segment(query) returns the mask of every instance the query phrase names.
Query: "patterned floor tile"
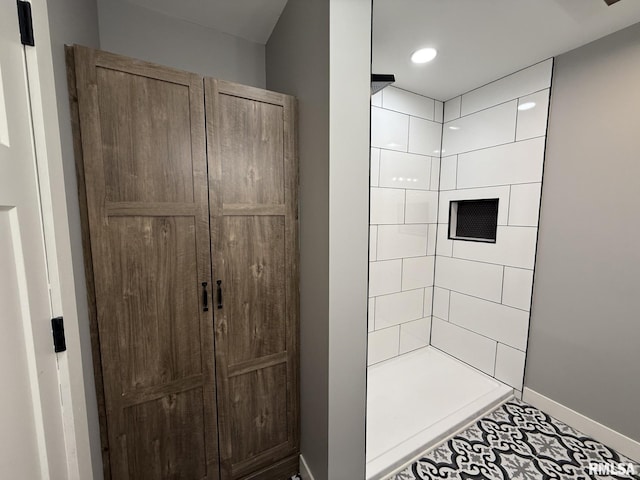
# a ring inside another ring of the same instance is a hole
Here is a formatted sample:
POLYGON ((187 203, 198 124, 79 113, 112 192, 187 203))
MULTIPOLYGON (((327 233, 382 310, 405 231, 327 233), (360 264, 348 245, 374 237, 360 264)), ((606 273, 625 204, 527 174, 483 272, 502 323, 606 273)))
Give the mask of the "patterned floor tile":
POLYGON ((640 480, 640 467, 608 447, 586 436, 535 408, 518 400, 512 399, 462 432, 428 453, 422 458, 395 476, 392 480, 433 480, 440 479, 463 480, 556 480, 640 480))

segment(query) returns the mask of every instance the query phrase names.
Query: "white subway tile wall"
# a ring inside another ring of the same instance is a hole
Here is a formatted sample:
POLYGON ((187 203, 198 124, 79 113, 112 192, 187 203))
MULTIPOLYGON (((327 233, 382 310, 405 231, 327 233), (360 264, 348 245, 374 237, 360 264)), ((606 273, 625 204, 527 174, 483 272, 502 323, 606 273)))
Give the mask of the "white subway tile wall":
POLYGON ((552 60, 549 59, 519 71, 464 94, 461 98, 461 115, 468 115, 473 113, 505 102, 511 100, 523 97, 530 94, 550 87, 552 64, 552 60))
POLYGON ((372 97, 372 141, 370 232, 375 237, 370 240, 369 315, 369 331, 368 364, 373 364, 428 345, 430 337, 438 206, 439 164, 444 106, 442 102, 390 86, 372 97))
POLYGON ((447 101, 444 105, 444 112, 443 121, 446 122, 459 118, 461 115, 461 97, 459 96, 447 101))
POLYGON ((378 230, 377 253, 377 260, 384 260, 420 256, 426 256, 428 235, 427 232, 428 228, 428 224, 416 224, 412 225, 379 225, 378 230))
POLYGON ((409 126, 409 139, 408 144, 410 153, 425 155, 440 155, 441 146, 442 127, 440 123, 415 117, 410 117, 409 126))
POLYGON ((430 344, 521 391, 523 379, 533 279, 552 65, 549 59, 454 98, 445 103, 390 86, 372 97, 372 126, 370 279, 368 364, 373 364, 430 344), (499 198, 497 238, 495 243, 472 242, 448 239, 449 206, 451 201, 499 198))
POLYGON ((518 99, 518 113, 517 118, 516 141, 524 140, 530 138, 540 137, 546 135, 548 109, 550 89, 546 89, 528 96, 518 99))
POLYGON ((426 317, 421 319, 404 323, 400 325, 400 336, 399 353, 402 354, 428 345, 429 341, 431 325, 431 317, 426 317))
POLYGON ((393 87, 386 89, 382 94, 382 108, 395 111, 429 120, 434 120, 435 110, 435 101, 430 98, 418 95, 408 91, 393 87))
POLYGON ((402 261, 402 291, 420 288, 424 288, 433 286, 434 256, 425 256, 423 257, 404 258, 402 261))
POLYGON ((384 328, 410 321, 418 319, 423 317, 424 288, 386 295, 376 297, 376 304, 375 329, 384 328))
POLYGON ((532 290, 551 77, 552 58, 455 98, 445 103, 444 112, 442 168, 439 204, 431 344, 518 390, 522 389, 532 290), (484 198, 499 198, 498 225, 496 243, 487 243, 449 240, 447 233, 450 201, 484 198))
POLYGON ((398 189, 372 187, 370 190, 370 224, 399 224, 404 222, 405 212, 405 191, 398 189))
POLYGON ((455 190, 457 182, 457 173, 458 155, 451 156, 442 157, 441 162, 440 185, 440 190, 455 190))
POLYGON ((430 191, 414 191, 406 190, 406 210, 405 223, 427 223, 436 224, 437 222, 438 193, 430 191))
MULTIPOLYGON (((435 286, 486 299, 495 302, 501 302, 502 293, 503 266, 489 263, 465 260, 451 257, 436 257, 435 280, 435 286)), ((452 241, 455 245, 461 241, 452 241)))
POLYGON ((369 277, 369 297, 375 297, 401 291, 402 271, 402 260, 394 260, 375 262, 370 262, 369 277))
POLYGON ((531 298, 533 279, 533 271, 528 269, 512 268, 505 266, 502 304, 529 311, 531 302, 531 298))
POLYGON ((370 332, 374 331, 374 327, 375 305, 375 299, 373 298, 369 298, 368 309, 368 332, 370 332))
POLYGON ((494 371, 497 342, 484 336, 475 333, 446 321, 433 317, 432 321, 431 344, 437 348, 475 367, 493 377, 494 371))
POLYGON ((371 157, 370 180, 370 184, 373 188, 379 186, 380 170, 380 149, 376 148, 371 148, 371 157))
POLYGON ((440 319, 445 320, 449 320, 449 313, 450 297, 452 291, 437 287, 434 286, 432 315, 440 319))
POLYGON ((542 182, 542 163, 539 159, 543 158, 545 141, 543 137, 465 153, 458 155, 457 181, 456 188, 462 189, 526 183, 542 182))
POLYGON ((525 350, 528 330, 528 312, 500 304, 473 297, 455 292, 451 292, 449 318, 450 322, 482 335, 518 349, 525 350))
POLYGON ((515 140, 517 109, 517 100, 513 100, 446 123, 443 130, 443 154, 450 155, 457 154, 512 142, 515 140))
POLYGON ((399 355, 399 342, 400 326, 397 325, 389 328, 376 330, 368 334, 368 364, 374 364, 399 355))
POLYGON ((508 225, 519 226, 538 226, 539 211, 541 192, 541 183, 512 185, 510 195, 510 204, 508 221, 508 225))
POLYGON ((520 350, 515 349, 498 342, 495 370, 495 377, 499 380, 513 387, 521 392, 523 384, 523 374, 525 363, 525 352, 520 350))
POLYGON ((372 107, 371 118, 371 146, 377 148, 381 148, 407 152, 408 140, 409 116, 396 112, 376 107, 372 107))
POLYGON ((381 150, 379 180, 379 186, 382 187, 417 190, 430 190, 431 168, 432 157, 389 150, 381 150))

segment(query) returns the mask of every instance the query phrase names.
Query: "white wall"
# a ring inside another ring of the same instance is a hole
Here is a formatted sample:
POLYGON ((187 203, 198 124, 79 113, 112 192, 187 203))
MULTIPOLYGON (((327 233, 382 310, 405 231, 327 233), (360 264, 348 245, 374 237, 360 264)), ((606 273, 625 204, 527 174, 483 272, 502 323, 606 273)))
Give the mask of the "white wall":
POLYGON ((159 13, 123 0, 98 0, 101 49, 124 55, 213 77, 261 88, 265 88, 265 46, 209 28, 159 13))
POLYGON ((439 161, 441 145, 443 104, 430 98, 389 86, 372 97, 371 167, 370 182, 370 250, 368 337, 368 365, 374 364, 427 345, 430 337, 432 298, 437 220, 439 161))
POLYGON ((330 0, 329 115, 329 304, 329 460, 328 479, 365 479, 365 431, 367 318, 368 228, 367 213, 369 209, 367 174, 369 170, 370 111, 371 31, 371 0, 330 0))
POLYGON ((445 102, 441 167, 436 261, 431 344, 521 391, 522 387, 538 226, 539 209, 552 63, 550 59, 445 102), (499 206, 496 244, 448 239, 449 205, 452 200, 498 198, 499 206), (535 103, 534 108, 524 110, 517 107, 529 102, 535 103))
MULTIPOLYGON (((63 379, 70 384, 70 396, 64 399, 65 407, 73 409, 73 427, 67 427, 67 432, 74 429, 77 442, 77 451, 69 454, 77 457, 77 467, 81 478, 91 478, 98 480, 103 477, 99 424, 95 389, 85 280, 76 174, 67 84, 64 45, 76 43, 95 48, 99 47, 98 19, 96 2, 92 0, 61 0, 49 5, 45 12, 44 1, 33 3, 36 41, 40 45, 50 41, 51 57, 39 56, 43 109, 45 118, 47 159, 41 157, 40 162, 47 161, 50 184, 41 186, 43 192, 50 190, 52 217, 45 215, 45 222, 52 222, 55 240, 55 249, 48 245, 50 255, 55 254, 56 273, 52 283, 54 297, 60 297, 60 311, 64 317, 68 351, 59 355, 60 372, 68 368, 69 378, 63 379), (38 22, 48 21, 48 40, 38 35, 38 22)), ((47 195, 43 193, 43 201, 47 201, 47 195)))

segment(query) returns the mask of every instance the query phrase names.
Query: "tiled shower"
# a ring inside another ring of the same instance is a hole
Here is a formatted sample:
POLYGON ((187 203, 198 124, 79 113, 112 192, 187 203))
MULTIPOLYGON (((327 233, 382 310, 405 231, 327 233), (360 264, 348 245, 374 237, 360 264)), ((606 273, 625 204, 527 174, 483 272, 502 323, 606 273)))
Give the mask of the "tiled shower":
POLYGON ((369 334, 369 364, 377 363, 429 344, 436 244, 439 166, 439 158, 442 133, 443 103, 392 87, 388 87, 372 98, 371 200, 370 227, 369 334))
MULTIPOLYGON (((394 362, 402 366, 394 375, 414 375, 427 365, 407 367, 409 358, 432 358, 416 354, 433 348, 497 385, 495 400, 507 390, 519 395, 522 389, 529 323, 553 59, 549 59, 443 102, 390 86, 372 97, 370 252, 368 363, 372 383, 383 367, 387 378, 394 362), (494 205, 493 211, 483 210, 482 203, 494 205)), ((445 385, 434 385, 432 395, 440 395, 449 388, 445 385)), ((487 396, 483 408, 492 404, 487 396)))

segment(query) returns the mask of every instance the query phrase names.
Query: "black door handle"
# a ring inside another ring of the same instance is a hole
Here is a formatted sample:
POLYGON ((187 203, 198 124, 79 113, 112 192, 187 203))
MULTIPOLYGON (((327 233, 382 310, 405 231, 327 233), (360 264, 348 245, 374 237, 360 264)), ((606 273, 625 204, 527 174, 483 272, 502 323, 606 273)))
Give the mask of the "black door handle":
POLYGON ((201 284, 203 288, 202 295, 203 311, 206 312, 208 311, 208 299, 207 286, 207 282, 202 282, 202 284, 201 284))
POLYGON ((223 308, 222 297, 222 290, 221 285, 222 281, 220 280, 218 280, 216 281, 217 285, 217 300, 218 302, 217 307, 218 309, 222 309, 223 308))

